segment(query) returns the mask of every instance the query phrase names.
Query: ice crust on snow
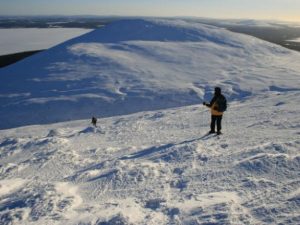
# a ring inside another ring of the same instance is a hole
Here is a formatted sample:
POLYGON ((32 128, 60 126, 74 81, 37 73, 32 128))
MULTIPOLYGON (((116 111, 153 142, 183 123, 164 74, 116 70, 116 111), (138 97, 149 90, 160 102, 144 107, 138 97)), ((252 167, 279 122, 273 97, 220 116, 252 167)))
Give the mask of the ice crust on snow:
POLYGON ((249 36, 233 33, 223 29, 194 22, 181 20, 161 20, 155 19, 149 20, 135 19, 115 22, 107 26, 61 44, 49 50, 26 59, 16 64, 0 70, 0 129, 9 128, 24 125, 59 122, 64 121, 89 118, 94 115, 102 117, 127 114, 141 111, 162 109, 194 104, 207 100, 211 97, 215 85, 221 86, 227 97, 231 100, 238 100, 248 96, 254 96, 262 92, 299 90, 299 64, 300 54, 284 48, 249 36))
POLYGON ((18 224, 110 225, 205 224, 300 224, 299 184, 300 180, 299 130, 300 126, 299 53, 247 36, 232 33, 222 29, 182 20, 153 20, 118 21, 106 27, 70 41, 0 71, 1 102, 0 141, 0 223, 5 225, 18 224), (223 118, 223 136, 205 135, 209 128, 210 110, 197 102, 210 99, 215 84, 221 86, 230 104, 223 118), (98 127, 91 127, 90 115, 112 116, 98 119, 98 127), (81 118, 85 120, 64 121, 81 118))

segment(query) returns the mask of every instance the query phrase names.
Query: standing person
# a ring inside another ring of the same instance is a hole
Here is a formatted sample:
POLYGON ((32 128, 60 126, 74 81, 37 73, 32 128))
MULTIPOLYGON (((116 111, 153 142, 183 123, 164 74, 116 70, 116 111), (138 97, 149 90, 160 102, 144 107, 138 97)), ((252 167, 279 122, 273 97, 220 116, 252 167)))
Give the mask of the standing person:
POLYGON ((210 130, 209 132, 210 134, 215 133, 215 123, 217 123, 217 135, 223 134, 221 132, 221 124, 223 113, 224 112, 225 112, 227 107, 227 103, 226 99, 221 93, 221 88, 219 87, 215 87, 215 89, 214 96, 210 102, 210 103, 203 102, 203 104, 211 109, 211 119, 210 130))
POLYGON ((94 127, 97 127, 97 118, 93 117, 92 118, 91 124, 92 123, 94 127))

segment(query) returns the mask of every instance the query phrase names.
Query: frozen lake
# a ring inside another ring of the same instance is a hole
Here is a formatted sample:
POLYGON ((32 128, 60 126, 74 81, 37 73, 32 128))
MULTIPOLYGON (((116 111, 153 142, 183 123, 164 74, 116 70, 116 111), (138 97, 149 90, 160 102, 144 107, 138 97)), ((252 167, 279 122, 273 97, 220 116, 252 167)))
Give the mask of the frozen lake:
POLYGON ((0 55, 3 55, 15 53, 27 51, 46 49, 54 46, 72 38, 82 35, 93 30, 89 29, 75 28, 48 28, 44 29, 34 28, 20 28, 18 29, 0 29, 0 55))

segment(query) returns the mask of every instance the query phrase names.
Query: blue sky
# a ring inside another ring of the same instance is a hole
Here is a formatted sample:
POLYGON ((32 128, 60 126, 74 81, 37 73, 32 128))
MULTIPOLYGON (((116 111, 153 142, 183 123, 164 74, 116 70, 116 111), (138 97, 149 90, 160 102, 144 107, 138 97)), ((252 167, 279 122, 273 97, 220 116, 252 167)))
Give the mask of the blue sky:
POLYGON ((60 0, 0 0, 0 15, 48 15, 52 14, 69 15, 108 15, 141 16, 193 16, 202 17, 225 18, 269 19, 293 21, 300 21, 300 0, 147 0, 60 0))

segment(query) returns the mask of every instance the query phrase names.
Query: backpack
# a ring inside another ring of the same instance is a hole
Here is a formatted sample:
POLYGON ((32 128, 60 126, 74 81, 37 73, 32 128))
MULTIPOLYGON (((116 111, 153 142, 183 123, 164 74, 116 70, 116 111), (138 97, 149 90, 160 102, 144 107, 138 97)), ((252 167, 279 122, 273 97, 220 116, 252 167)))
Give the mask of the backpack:
POLYGON ((223 96, 222 96, 218 98, 216 102, 218 106, 218 111, 221 112, 225 112, 227 109, 227 102, 225 97, 223 96))

